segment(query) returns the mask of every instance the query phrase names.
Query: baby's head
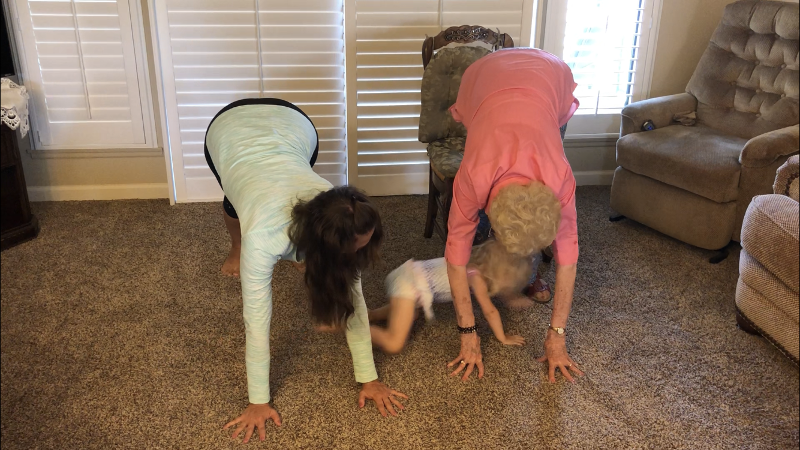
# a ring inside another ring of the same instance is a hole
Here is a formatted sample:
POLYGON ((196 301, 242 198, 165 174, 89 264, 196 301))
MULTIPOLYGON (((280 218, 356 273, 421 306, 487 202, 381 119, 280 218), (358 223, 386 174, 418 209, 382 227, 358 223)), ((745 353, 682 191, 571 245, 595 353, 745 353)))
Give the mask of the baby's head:
POLYGON ((515 184, 507 185, 501 189, 491 203, 488 214, 495 237, 505 248, 509 252, 515 255, 528 257, 534 253, 549 246, 555 239, 559 227, 561 216, 561 205, 551 189, 541 183, 535 181, 525 185, 515 184))
POLYGON ((469 264, 478 270, 485 281, 490 295, 505 294, 514 295, 520 293, 531 278, 534 269, 532 255, 520 256, 509 252, 496 239, 491 239, 473 249, 469 264))

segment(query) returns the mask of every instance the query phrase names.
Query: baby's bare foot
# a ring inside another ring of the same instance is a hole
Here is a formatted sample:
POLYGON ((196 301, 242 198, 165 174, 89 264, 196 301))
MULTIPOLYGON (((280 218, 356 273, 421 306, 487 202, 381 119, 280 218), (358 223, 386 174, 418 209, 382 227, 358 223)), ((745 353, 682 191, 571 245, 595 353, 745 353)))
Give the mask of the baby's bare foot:
POLYGON ((527 297, 520 295, 507 298, 503 298, 503 301, 506 306, 511 309, 525 309, 530 307, 534 305, 533 301, 527 297))
POLYGON ((224 275, 238 278, 240 269, 240 247, 232 247, 228 256, 224 262, 221 270, 224 275))

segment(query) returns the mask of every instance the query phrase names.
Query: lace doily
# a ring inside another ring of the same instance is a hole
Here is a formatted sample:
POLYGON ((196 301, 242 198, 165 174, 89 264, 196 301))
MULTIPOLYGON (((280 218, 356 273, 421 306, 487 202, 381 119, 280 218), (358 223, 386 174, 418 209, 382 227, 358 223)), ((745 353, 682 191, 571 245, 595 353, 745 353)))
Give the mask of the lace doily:
POLYGON ((7 78, 1 78, 0 107, 0 120, 12 130, 20 128, 23 138, 29 130, 28 105, 29 96, 25 87, 17 84, 7 78))

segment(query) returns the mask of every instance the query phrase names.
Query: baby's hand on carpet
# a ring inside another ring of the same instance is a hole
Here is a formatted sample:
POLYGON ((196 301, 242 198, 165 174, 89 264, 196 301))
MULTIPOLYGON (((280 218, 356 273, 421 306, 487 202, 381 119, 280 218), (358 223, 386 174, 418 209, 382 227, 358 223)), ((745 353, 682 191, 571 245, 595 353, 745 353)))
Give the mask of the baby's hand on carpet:
POLYGON ((257 429, 259 433, 259 437, 262 442, 266 439, 266 422, 272 420, 277 426, 281 426, 281 420, 277 411, 268 404, 250 404, 241 415, 224 426, 224 430, 238 424, 238 426, 231 437, 235 440, 243 430, 245 433, 243 443, 248 443, 253 433, 257 429))
POLYGON ((363 384, 358 403, 360 408, 364 407, 367 399, 373 400, 382 416, 387 417, 387 411, 394 416, 398 416, 392 405, 403 411, 404 407, 396 397, 408 399, 406 395, 390 388, 377 380, 363 384))
POLYGON ((514 335, 506 335, 505 339, 500 341, 504 344, 509 345, 521 346, 525 344, 525 340, 522 336, 514 335))

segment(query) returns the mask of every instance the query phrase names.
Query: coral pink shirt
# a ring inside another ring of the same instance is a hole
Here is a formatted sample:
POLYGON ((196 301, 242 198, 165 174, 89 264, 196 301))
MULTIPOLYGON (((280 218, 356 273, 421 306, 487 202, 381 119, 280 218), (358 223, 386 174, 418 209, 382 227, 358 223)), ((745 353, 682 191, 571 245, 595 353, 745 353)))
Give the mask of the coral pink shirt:
POLYGON ((575 264, 578 258, 577 216, 575 206, 575 179, 564 152, 559 129, 573 115, 580 102, 572 95, 576 86, 570 68, 555 56, 541 50, 520 48, 501 50, 481 58, 470 66, 464 74, 456 102, 450 109, 455 120, 463 123, 468 131, 464 156, 454 182, 452 202, 448 225, 449 229, 445 257, 452 264, 464 266, 468 263, 478 220, 478 210, 487 208, 502 187, 511 183, 525 184, 537 180, 552 189, 562 205, 560 226, 553 246, 556 262, 561 265, 575 264))

